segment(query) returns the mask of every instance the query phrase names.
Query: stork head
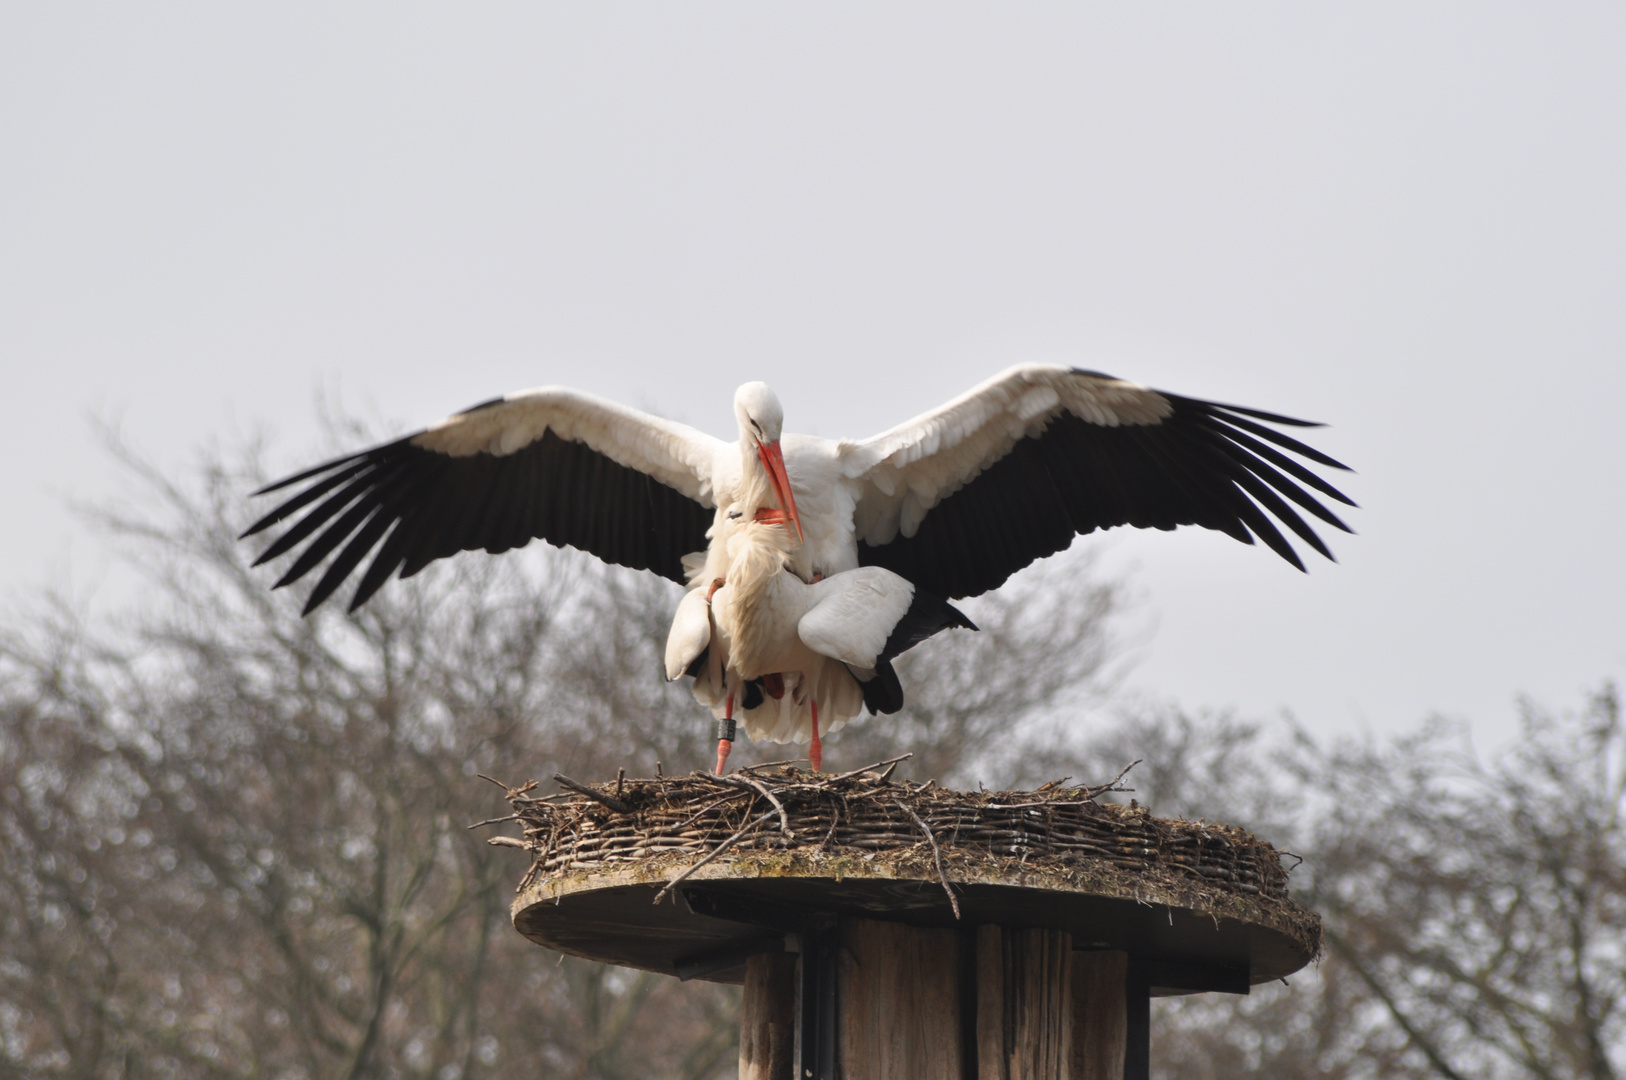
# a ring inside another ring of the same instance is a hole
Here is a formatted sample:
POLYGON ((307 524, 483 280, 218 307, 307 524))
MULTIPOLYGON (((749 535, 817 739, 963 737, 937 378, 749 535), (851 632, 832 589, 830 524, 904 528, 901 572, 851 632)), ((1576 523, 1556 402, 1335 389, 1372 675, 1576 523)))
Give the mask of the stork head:
POLYGON ((765 382, 748 382, 738 387, 734 399, 734 407, 743 442, 749 439, 759 444, 771 442, 776 443, 781 439, 783 423, 783 409, 777 397, 765 382))
MULTIPOLYGON (((734 397, 734 407, 741 434, 741 451, 748 474, 757 461, 778 503, 779 520, 789 528, 793 527, 798 541, 802 539, 802 529, 784 462, 780 442, 783 425, 783 411, 778 399, 764 382, 750 382, 739 387, 734 397)), ((772 515, 772 508, 764 506, 747 507, 752 513, 772 515)))

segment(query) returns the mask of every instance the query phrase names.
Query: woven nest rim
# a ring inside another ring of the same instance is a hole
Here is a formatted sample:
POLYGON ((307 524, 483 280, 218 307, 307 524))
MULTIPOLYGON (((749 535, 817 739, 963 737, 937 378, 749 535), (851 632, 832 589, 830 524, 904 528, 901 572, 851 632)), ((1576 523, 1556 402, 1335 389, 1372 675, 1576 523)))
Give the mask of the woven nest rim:
POLYGON ((1144 807, 1102 801, 1114 784, 1032 791, 964 792, 890 780, 884 764, 833 778, 790 768, 613 781, 590 786, 559 778, 572 791, 537 799, 534 784, 508 792, 524 836, 495 838, 494 842, 526 849, 533 859, 511 908, 517 924, 534 906, 639 885, 660 899, 681 884, 743 882, 908 883, 942 886, 939 905, 994 887, 1032 890, 1035 906, 1081 896, 1134 902, 1180 912, 1266 930, 1285 939, 1301 965, 1321 954, 1320 916, 1293 901, 1278 849, 1237 827, 1211 822, 1155 818, 1144 807))

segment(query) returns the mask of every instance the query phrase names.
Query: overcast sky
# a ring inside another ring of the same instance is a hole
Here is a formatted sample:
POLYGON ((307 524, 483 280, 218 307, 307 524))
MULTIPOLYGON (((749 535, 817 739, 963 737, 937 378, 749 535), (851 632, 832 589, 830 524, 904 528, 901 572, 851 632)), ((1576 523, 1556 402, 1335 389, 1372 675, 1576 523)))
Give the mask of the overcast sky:
POLYGON ((1328 421, 1314 442, 1354 466, 1355 537, 1333 537, 1338 560, 1301 575, 1269 553, 1211 533, 1109 534, 1108 561, 1131 571, 1149 636, 1129 690, 1266 717, 1287 709, 1323 733, 1398 730, 1435 711, 1472 719, 1487 739, 1511 732, 1517 693, 1564 707, 1605 678, 1626 676, 1626 572, 1620 555, 1626 464, 1626 6, 1605 4, 927 4, 7 4, 0 7, 0 483, 0 603, 51 585, 106 592, 105 557, 63 504, 107 495, 117 479, 86 418, 115 415, 134 444, 178 470, 202 443, 268 428, 278 468, 308 464, 316 447, 315 392, 412 427, 512 388, 563 383, 643 406, 732 438, 731 390, 760 377, 779 391, 791 430, 861 438, 927 409, 1014 362, 1054 361, 1104 370, 1167 390, 1328 421))

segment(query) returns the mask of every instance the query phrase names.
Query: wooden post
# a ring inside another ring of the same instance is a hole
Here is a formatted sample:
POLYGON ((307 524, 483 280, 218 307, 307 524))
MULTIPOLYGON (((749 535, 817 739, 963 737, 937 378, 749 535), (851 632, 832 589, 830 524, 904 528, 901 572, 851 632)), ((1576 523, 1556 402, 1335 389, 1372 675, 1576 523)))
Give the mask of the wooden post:
POLYGON ((1120 951, 1096 951, 1074 953, 1071 978, 1073 1018, 1071 1080, 1122 1080, 1125 1076, 1125 1057, 1127 1025, 1128 954, 1120 951))
POLYGON ((1004 994, 1005 985, 1002 930, 996 925, 983 925, 976 930, 976 1013, 978 1069, 977 1080, 1006 1080, 1004 1019, 1005 1015, 1004 994))
POLYGON ((848 917, 830 929, 804 936, 802 957, 770 952, 747 960, 740 1051, 740 1080, 908 1080, 917 1076, 965 1080, 1145 1080, 1147 993, 1122 951, 1073 952, 1067 931, 979 926, 974 934, 848 917))
POLYGON ((784 768, 723 777, 704 774, 591 787, 561 780, 578 798, 562 802, 510 793, 526 839, 492 838, 528 849, 533 859, 512 909, 515 928, 539 944, 592 959, 673 975, 746 983, 738 1059, 741 1080, 1149 1080, 1150 995, 1247 991, 1251 985, 1291 974, 1315 957, 1322 939, 1319 916, 1292 903, 1278 853, 1269 845, 1231 826, 1150 820, 1144 810, 1091 802, 1087 791, 1047 789, 1010 800, 887 781, 887 775, 819 777, 784 768), (1179 869, 1206 883, 1199 894, 1170 878, 1148 894, 1144 867, 1179 869), (942 861, 944 847, 955 848, 953 884, 942 861), (915 829, 901 830, 900 809, 915 829))
POLYGON ((739 1080, 795 1080, 795 1029, 797 956, 785 953, 763 953, 747 959, 742 1008, 739 1063, 739 1080))
POLYGON ((1073 1030, 1070 978, 1072 936, 1062 930, 1008 929, 987 925, 977 929, 977 1014, 978 1080, 1068 1080, 1073 1030))
POLYGON ((798 965, 797 1026, 796 1044, 797 1080, 840 1080, 836 1025, 838 959, 842 948, 834 922, 822 918, 804 926, 801 935, 801 953, 798 965))
POLYGON ((894 923, 852 918, 842 922, 838 993, 840 1075, 843 1080, 915 1080, 922 1077, 958 1078, 962 1075, 959 988, 960 935, 952 930, 922 929, 894 923))

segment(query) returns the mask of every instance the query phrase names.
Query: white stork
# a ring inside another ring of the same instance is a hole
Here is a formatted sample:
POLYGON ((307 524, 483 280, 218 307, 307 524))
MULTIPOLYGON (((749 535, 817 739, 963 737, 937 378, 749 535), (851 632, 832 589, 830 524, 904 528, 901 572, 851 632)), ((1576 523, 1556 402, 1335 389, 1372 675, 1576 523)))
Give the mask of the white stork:
POLYGON ((728 556, 718 541, 729 521, 781 522, 797 536, 788 567, 806 583, 868 565, 889 569, 926 595, 950 599, 979 595, 1033 561, 1067 547, 1074 536, 1120 525, 1166 529, 1195 523, 1252 544, 1256 537, 1301 571, 1305 567, 1276 522, 1331 560, 1331 552, 1289 502, 1338 530, 1351 530, 1310 491, 1350 506, 1353 502, 1292 455, 1335 470, 1347 467, 1271 426, 1318 426, 1283 416, 1164 393, 1103 374, 1046 364, 1011 368, 943 406, 870 439, 851 441, 782 434, 783 409, 764 383, 746 383, 735 395, 738 443, 594 397, 557 387, 520 391, 466 410, 416 434, 316 466, 257 491, 297 490, 242 534, 251 536, 305 510, 256 560, 256 566, 305 545, 274 587, 293 582, 328 561, 303 610, 315 609, 370 555, 350 603, 354 611, 393 574, 408 578, 439 558, 479 548, 496 554, 540 538, 693 585, 726 576, 728 556))
POLYGON ((725 554, 727 576, 696 582, 679 604, 666 645, 667 680, 690 674, 696 699, 711 708, 719 723, 716 771, 722 774, 735 734, 735 708, 740 705, 748 732, 754 740, 808 742, 811 768, 821 769, 821 735, 836 732, 868 705, 872 712, 895 713, 903 704, 902 688, 889 661, 928 637, 948 627, 977 628, 952 605, 923 593, 893 572, 874 566, 851 569, 808 584, 789 568, 800 545, 789 524, 741 517, 713 539, 712 550, 725 554))

